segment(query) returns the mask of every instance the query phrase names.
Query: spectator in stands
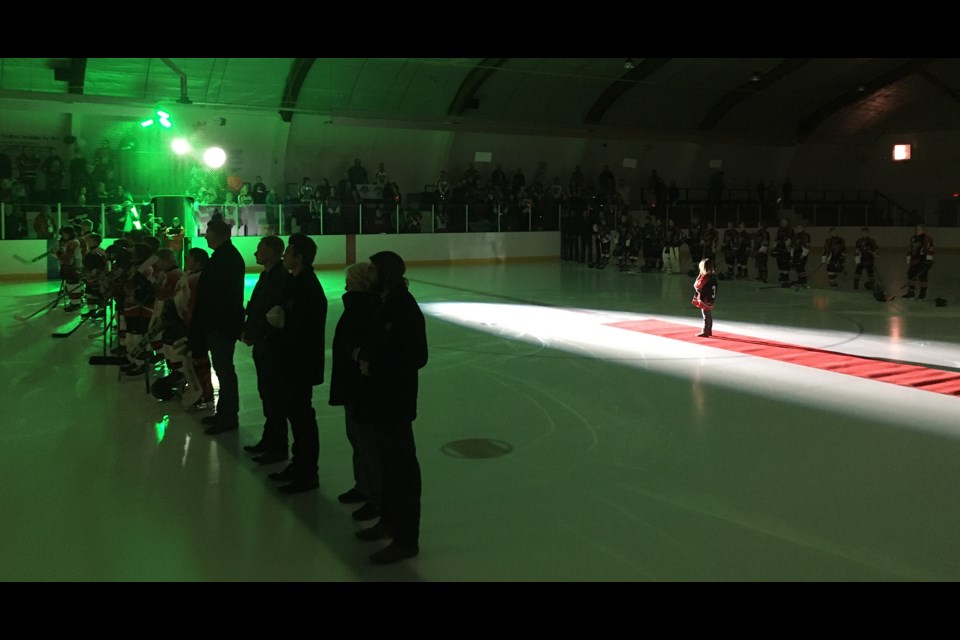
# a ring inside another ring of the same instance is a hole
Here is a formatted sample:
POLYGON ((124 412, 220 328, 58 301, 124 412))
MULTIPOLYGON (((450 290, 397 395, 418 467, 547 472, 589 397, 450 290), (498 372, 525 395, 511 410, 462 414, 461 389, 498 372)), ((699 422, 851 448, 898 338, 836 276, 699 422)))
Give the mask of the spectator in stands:
POLYGON ((662 178, 658 175, 657 170, 653 169, 649 178, 648 179, 648 186, 658 208, 667 206, 667 188, 665 183, 662 178))
POLYGON ((250 190, 250 183, 243 183, 240 192, 237 196, 238 212, 238 236, 242 228, 242 235, 247 236, 249 231, 250 220, 254 218, 254 214, 250 208, 254 204, 254 200, 250 190))
POLYGON ((52 204, 63 200, 62 186, 63 180, 63 163, 53 147, 48 147, 48 154, 42 163, 41 168, 46 178, 46 191, 47 201, 52 204))
POLYGON ((479 184, 479 173, 474 166, 474 163, 470 162, 464 174, 464 181, 469 188, 476 188, 479 184))
POLYGON ((369 183, 368 174, 366 168, 363 167, 360 159, 355 159, 354 164, 348 171, 348 177, 352 188, 356 188, 357 185, 369 183))
POLYGON ((626 183, 625 178, 620 178, 618 182, 617 193, 621 202, 628 208, 632 200, 632 187, 626 183))
POLYGON ((497 188, 502 192, 507 192, 507 177, 502 168, 501 164, 497 164, 496 169, 491 174, 490 183, 493 187, 497 188))
POLYGON ((585 185, 585 178, 580 165, 577 165, 570 177, 568 187, 571 192, 581 193, 585 185))
POLYGON ((265 207, 265 214, 267 226, 265 233, 267 235, 279 235, 279 200, 277 194, 276 188, 272 188, 267 190, 264 201, 265 207))
POLYGON ((253 204, 262 205, 266 203, 266 197, 268 189, 264 182, 262 181, 262 177, 257 175, 251 189, 251 194, 253 198, 253 204))
POLYGON ((379 185, 383 185, 387 184, 388 180, 388 175, 385 169, 385 162, 380 162, 376 173, 374 179, 374 183, 379 185))
POLYGON ((598 177, 598 193, 601 195, 606 195, 614 193, 616 190, 616 179, 609 166, 605 164, 598 177))

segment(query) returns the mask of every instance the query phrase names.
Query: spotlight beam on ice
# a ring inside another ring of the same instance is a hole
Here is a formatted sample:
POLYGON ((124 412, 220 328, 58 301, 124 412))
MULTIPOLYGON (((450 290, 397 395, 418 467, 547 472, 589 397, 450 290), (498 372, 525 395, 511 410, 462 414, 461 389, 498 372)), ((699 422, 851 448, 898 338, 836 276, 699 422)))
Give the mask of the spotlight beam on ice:
MULTIPOLYGON (((448 302, 421 303, 424 314, 508 339, 529 342, 579 356, 599 359, 653 373, 728 387, 737 391, 767 396, 804 406, 814 405, 840 414, 868 418, 899 427, 908 426, 960 438, 960 427, 955 423, 960 398, 866 378, 713 347, 708 341, 685 342, 649 333, 624 330, 610 324, 651 320, 689 326, 691 337, 700 329, 700 319, 518 304, 448 302)), ((903 339, 885 345, 875 337, 832 331, 820 331, 725 321, 724 328, 742 335, 817 350, 828 349, 866 358, 904 359, 927 366, 955 366, 960 360, 960 345, 903 339)))

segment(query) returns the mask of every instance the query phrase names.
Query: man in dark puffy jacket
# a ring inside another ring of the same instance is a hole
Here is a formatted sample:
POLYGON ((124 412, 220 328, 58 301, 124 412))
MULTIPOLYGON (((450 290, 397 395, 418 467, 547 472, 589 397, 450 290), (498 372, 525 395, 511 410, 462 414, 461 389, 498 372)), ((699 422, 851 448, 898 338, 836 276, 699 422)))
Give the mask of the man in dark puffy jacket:
POLYGON ((367 378, 370 401, 358 404, 358 419, 373 422, 382 472, 381 520, 373 527, 358 531, 356 535, 363 540, 392 539, 391 545, 369 556, 374 563, 385 564, 416 556, 419 552, 421 477, 412 428, 417 413, 418 371, 427 364, 428 354, 424 317, 416 301, 408 290, 404 262, 400 256, 390 251, 383 251, 371 256, 370 277, 373 290, 379 293, 383 302, 357 354, 361 374, 367 378))

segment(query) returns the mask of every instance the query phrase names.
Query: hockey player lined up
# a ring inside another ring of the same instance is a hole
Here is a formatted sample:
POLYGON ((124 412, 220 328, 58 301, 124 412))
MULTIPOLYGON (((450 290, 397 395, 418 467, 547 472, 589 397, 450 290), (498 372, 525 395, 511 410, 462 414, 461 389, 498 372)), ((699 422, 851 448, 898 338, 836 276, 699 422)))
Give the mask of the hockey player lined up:
POLYGON ((60 228, 60 242, 56 254, 60 267, 61 278, 64 284, 68 300, 68 304, 64 308, 65 312, 77 312, 81 307, 83 292, 81 277, 82 257, 80 243, 77 237, 76 229, 68 224, 60 228))
POLYGON ((609 262, 610 258, 611 244, 611 232, 606 223, 605 216, 601 213, 597 222, 594 226, 594 231, 593 240, 595 248, 596 262, 595 266, 599 269, 605 268, 609 262))
POLYGON ((701 244, 703 248, 703 258, 709 258, 715 262, 716 258, 716 250, 718 238, 718 233, 712 222, 707 222, 701 234, 701 244))
POLYGON ((109 260, 105 251, 101 248, 102 238, 99 234, 89 233, 84 240, 87 249, 83 258, 83 267, 81 277, 84 287, 84 294, 87 310, 81 316, 97 318, 102 317, 105 312, 105 304, 110 297, 109 286, 109 260))
POLYGON ((663 267, 663 272, 667 274, 681 273, 680 252, 680 248, 684 241, 682 230, 670 220, 668 219, 664 228, 663 267))
POLYGON ((846 245, 844 239, 839 236, 836 228, 830 228, 828 238, 825 240, 821 263, 826 265, 829 286, 834 287, 838 287, 838 276, 844 272, 846 245))
POLYGON ((745 223, 740 223, 738 231, 736 258, 736 279, 748 279, 748 265, 751 249, 751 235, 747 228, 745 223))
POLYGON ((879 249, 878 245, 874 239, 869 235, 869 228, 863 227, 861 230, 862 234, 855 244, 855 255, 854 259, 856 264, 854 281, 853 282, 854 289, 858 289, 862 272, 866 269, 867 275, 867 279, 864 284, 865 289, 874 289, 874 271, 875 259, 879 249))
POLYGON ((150 348, 154 351, 162 353, 166 361, 167 367, 172 373, 179 368, 179 359, 173 355, 172 350, 175 335, 171 329, 179 323, 173 299, 176 287, 183 274, 173 250, 161 247, 154 255, 156 259, 152 279, 155 295, 155 303, 148 331, 152 337, 150 348))
POLYGON ((800 286, 809 287, 806 270, 808 258, 810 250, 811 238, 802 225, 798 225, 793 238, 793 266, 796 272, 797 276, 796 284, 800 286))
POLYGON ((183 358, 183 373, 188 386, 182 395, 182 405, 187 408, 212 403, 214 399, 211 377, 211 364, 207 350, 193 353, 187 349, 187 340, 190 330, 196 298, 196 292, 201 274, 209 259, 207 252, 198 247, 189 250, 185 259, 185 270, 175 290, 174 301, 177 313, 183 322, 183 340, 178 339, 175 343, 183 358))
POLYGON ((787 219, 782 219, 776 233, 772 253, 776 260, 778 272, 778 280, 782 285, 790 282, 790 272, 794 262, 793 252, 794 232, 787 219))
POLYGON ((723 234, 721 247, 724 255, 724 261, 726 265, 726 276, 729 280, 733 278, 737 260, 737 252, 739 245, 739 233, 734 226, 734 222, 729 221, 723 234))
POLYGON ((626 229, 626 235, 621 237, 619 242, 620 252, 620 271, 628 271, 631 267, 635 269, 639 266, 641 239, 640 227, 631 219, 626 229))
POLYGON ((155 297, 154 286, 150 279, 152 272, 152 266, 155 261, 151 247, 144 243, 136 243, 133 248, 133 256, 132 267, 127 270, 123 288, 123 314, 126 320, 126 334, 125 338, 126 354, 129 364, 121 371, 131 378, 146 373, 146 353, 148 349, 144 342, 153 312, 155 297))
POLYGON ((696 214, 691 215, 691 222, 686 235, 686 240, 688 247, 692 262, 696 267, 704 256, 703 236, 704 228, 696 214))
POLYGON ((640 230, 642 254, 644 265, 642 270, 646 271, 658 270, 662 249, 658 237, 658 229, 652 218, 648 216, 645 220, 640 230))
POLYGON ((934 246, 932 237, 927 234, 923 225, 917 225, 915 235, 911 236, 908 246, 908 254, 906 260, 908 267, 907 277, 908 281, 908 292, 902 297, 907 298, 915 297, 919 300, 925 299, 929 272, 933 265, 934 259, 934 246), (919 296, 915 294, 916 286, 920 288, 919 296))
POLYGON ((767 282, 770 239, 770 233, 762 224, 751 237, 751 252, 754 257, 755 266, 758 272, 757 280, 765 283, 767 282))

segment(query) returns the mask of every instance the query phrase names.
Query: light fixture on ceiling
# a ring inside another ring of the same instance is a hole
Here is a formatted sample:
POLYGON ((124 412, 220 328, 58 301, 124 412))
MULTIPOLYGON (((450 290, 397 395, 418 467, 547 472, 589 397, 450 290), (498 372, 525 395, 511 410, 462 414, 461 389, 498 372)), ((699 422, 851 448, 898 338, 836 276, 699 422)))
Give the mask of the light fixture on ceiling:
POLYGON ((759 71, 754 71, 751 77, 751 82, 758 82, 762 79, 761 78, 759 71))
POLYGON ((859 84, 856 89, 858 91, 856 92, 862 93, 866 91, 866 86, 863 84, 859 84))
POLYGON ((635 66, 634 62, 633 62, 632 58, 626 58, 623 64, 623 68, 626 70, 632 70, 635 66))

